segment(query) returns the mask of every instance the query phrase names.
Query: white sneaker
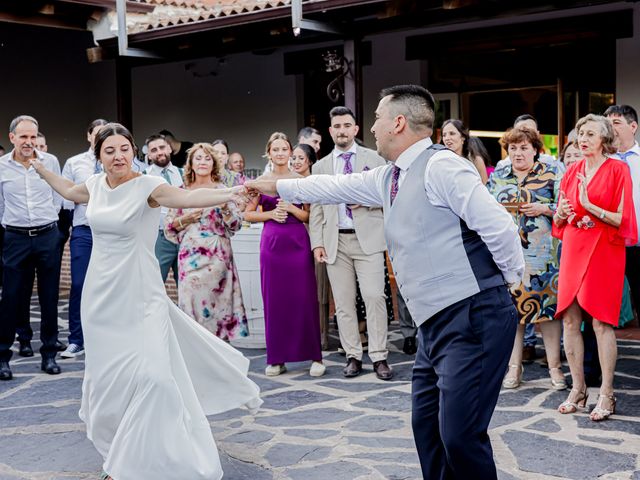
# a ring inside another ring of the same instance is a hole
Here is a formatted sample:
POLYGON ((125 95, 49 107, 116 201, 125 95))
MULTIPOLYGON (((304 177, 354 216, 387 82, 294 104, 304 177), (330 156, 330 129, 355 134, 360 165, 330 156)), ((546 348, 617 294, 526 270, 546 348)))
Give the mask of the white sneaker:
POLYGON ((265 370, 265 374, 268 376, 277 376, 285 372, 286 372, 286 368, 284 364, 279 364, 281 365, 268 365, 265 370))
POLYGON ((313 361, 309 372, 310 376, 315 377, 319 377, 324 375, 326 370, 326 369, 325 365, 319 362, 313 361))
POLYGON ((71 343, 68 346, 64 351, 60 353, 60 357, 63 358, 74 358, 84 353, 84 348, 79 346, 79 345, 71 343))

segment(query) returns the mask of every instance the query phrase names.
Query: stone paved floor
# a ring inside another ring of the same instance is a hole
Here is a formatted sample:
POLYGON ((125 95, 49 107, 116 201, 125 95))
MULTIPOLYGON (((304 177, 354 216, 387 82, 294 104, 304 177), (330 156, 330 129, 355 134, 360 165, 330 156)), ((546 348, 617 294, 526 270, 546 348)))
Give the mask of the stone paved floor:
MULTIPOLYGON (((264 377, 265 351, 247 349, 244 353, 251 359, 251 376, 262 388, 265 405, 255 417, 240 410, 209 418, 219 447, 226 480, 290 479, 294 480, 419 479, 420 473, 410 431, 410 380, 412 359, 399 351, 402 341, 397 330, 391 333, 392 352, 389 359, 397 375, 392 383, 378 381, 367 364, 365 375, 347 381, 340 373, 345 359, 335 352, 326 352, 327 375, 321 378, 309 377, 306 364, 290 364, 288 373, 275 378, 264 377)), ((561 416, 554 410, 567 393, 549 390, 546 371, 536 363, 525 368, 525 384, 516 391, 502 392, 490 431, 501 480, 522 479, 575 479, 640 480, 640 342, 620 341, 616 386, 620 409, 614 420, 599 424, 591 423, 585 414, 561 416)), ((0 480, 28 479, 32 480, 97 479, 102 461, 85 436, 83 425, 77 417, 83 371, 83 359, 59 360, 64 372, 58 376, 48 376, 39 371, 39 358, 14 358, 12 365, 16 377, 14 381, 0 383, 0 480)), ((66 327, 66 304, 61 301, 61 327, 66 327)), ((31 314, 34 321, 40 316, 34 303, 31 314)), ((589 405, 593 406, 597 392, 592 388, 589 405)), ((66 340, 66 330, 60 337, 66 340)))

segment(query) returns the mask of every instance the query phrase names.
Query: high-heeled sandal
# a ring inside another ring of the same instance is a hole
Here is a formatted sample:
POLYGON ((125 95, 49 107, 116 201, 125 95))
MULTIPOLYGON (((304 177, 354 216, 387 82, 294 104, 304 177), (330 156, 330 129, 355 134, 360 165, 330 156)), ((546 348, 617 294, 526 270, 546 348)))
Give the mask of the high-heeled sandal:
POLYGON ((565 390, 567 387, 566 379, 565 378, 561 368, 559 367, 557 368, 550 368, 548 369, 549 371, 552 388, 555 390, 565 390), (553 378, 552 371, 559 371, 563 378, 556 380, 553 378))
POLYGON ((507 375, 511 370, 513 368, 520 368, 520 374, 513 377, 506 376, 502 383, 502 387, 506 389, 514 389, 520 386, 522 382, 523 373, 525 368, 521 365, 515 364, 510 364, 509 369, 507 375))
POLYGON ((569 394, 568 398, 558 407, 558 412, 562 414, 569 414, 574 413, 580 408, 584 409, 586 406, 588 398, 588 391, 586 386, 582 392, 578 391, 579 395, 574 402, 568 400, 572 392, 577 390, 572 389, 569 394))
POLYGON ((615 413, 616 402, 616 398, 612 395, 605 395, 599 394, 597 403, 593 410, 591 411, 590 415, 590 419, 595 422, 598 422, 606 420, 613 414, 615 413), (611 403, 611 408, 607 409, 600 406, 603 399, 609 399, 611 403))

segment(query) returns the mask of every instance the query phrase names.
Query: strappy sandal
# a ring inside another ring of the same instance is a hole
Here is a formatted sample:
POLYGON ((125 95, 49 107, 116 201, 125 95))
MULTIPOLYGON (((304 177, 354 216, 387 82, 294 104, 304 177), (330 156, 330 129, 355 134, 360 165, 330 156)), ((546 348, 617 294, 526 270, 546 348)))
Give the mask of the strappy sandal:
POLYGON ((588 392, 586 386, 583 392, 578 391, 579 395, 575 401, 569 401, 569 397, 570 397, 572 392, 577 390, 572 389, 569 394, 569 396, 558 408, 558 412, 562 414, 571 414, 576 412, 580 408, 584 409, 586 406, 588 398, 588 392))
POLYGON ((508 369, 507 376, 511 371, 511 369, 520 369, 520 373, 514 377, 505 376, 501 386, 505 389, 514 389, 520 386, 522 380, 524 369, 522 365, 515 364, 511 364, 508 369))
POLYGON ((591 411, 590 415, 590 419, 595 422, 598 422, 606 420, 613 414, 615 413, 616 402, 616 398, 612 395, 605 395, 599 394, 597 403, 593 410, 591 411), (611 403, 611 408, 607 409, 600 406, 603 399, 608 399, 611 403))
POLYGON ((567 387, 567 383, 561 368, 560 367, 556 368, 548 368, 551 382, 552 389, 556 390, 565 390, 567 387), (557 370, 561 376, 558 380, 554 379, 552 372, 557 370))

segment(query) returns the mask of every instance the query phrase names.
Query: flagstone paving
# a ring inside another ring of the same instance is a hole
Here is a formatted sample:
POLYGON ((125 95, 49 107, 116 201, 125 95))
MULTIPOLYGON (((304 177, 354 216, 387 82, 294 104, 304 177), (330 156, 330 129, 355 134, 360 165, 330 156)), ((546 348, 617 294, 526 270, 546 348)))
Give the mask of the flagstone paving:
MULTIPOLYGON (((264 350, 243 350, 251 360, 250 377, 261 386, 264 405, 254 417, 242 409, 209 418, 218 445, 226 479, 285 480, 421 479, 410 426, 410 382, 412 358, 399 351, 402 341, 399 331, 392 328, 390 362, 397 374, 392 382, 383 382, 376 379, 370 364, 365 363, 365 373, 356 379, 344 379, 341 374, 344 358, 335 352, 325 352, 327 374, 320 378, 309 377, 307 364, 289 364, 287 373, 275 378, 264 376, 265 354, 264 350)), ((550 390, 546 371, 538 363, 525 367, 523 386, 516 391, 502 391, 491 425, 490 433, 501 480, 575 479, 640 480, 640 341, 619 341, 619 360, 616 375, 618 411, 611 421, 598 424, 589 421, 586 413, 560 415, 554 410, 567 394, 550 390)), ((0 480, 74 480, 97 479, 101 468, 101 459, 85 435, 84 427, 78 416, 84 359, 58 360, 64 372, 56 377, 42 374, 39 369, 40 357, 27 359, 14 356, 12 363, 15 380, 0 383, 0 480)), ((66 301, 62 299, 60 311, 61 339, 66 340, 66 301)), ((38 328, 39 308, 35 301, 32 305, 33 327, 38 328)), ((597 389, 591 389, 590 408, 595 404, 597 389)))

